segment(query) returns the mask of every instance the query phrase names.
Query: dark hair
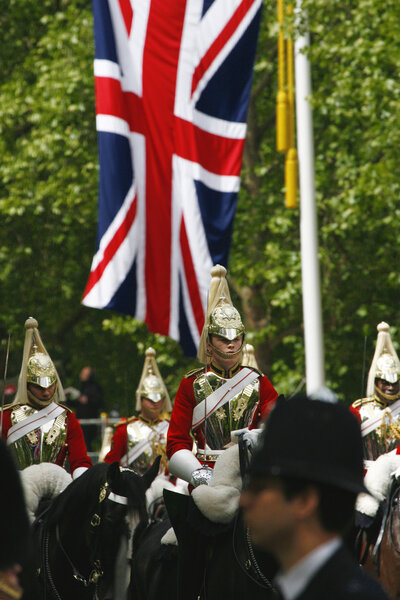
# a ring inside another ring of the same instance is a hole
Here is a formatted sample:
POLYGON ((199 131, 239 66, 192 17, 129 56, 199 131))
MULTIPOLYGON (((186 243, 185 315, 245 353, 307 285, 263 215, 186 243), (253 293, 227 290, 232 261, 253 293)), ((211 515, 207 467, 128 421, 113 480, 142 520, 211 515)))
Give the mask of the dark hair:
POLYGON ((351 527, 353 520, 355 503, 357 494, 353 492, 341 489, 331 485, 323 483, 308 481, 308 480, 289 477, 281 477, 283 494, 287 500, 291 500, 308 487, 313 487, 317 490, 319 497, 318 515, 322 526, 326 531, 344 534, 351 527))

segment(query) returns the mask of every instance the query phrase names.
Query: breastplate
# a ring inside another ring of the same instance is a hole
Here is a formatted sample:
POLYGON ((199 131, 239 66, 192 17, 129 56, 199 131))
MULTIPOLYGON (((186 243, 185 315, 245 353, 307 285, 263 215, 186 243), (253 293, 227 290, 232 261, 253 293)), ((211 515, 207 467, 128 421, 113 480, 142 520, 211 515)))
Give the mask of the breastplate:
POLYGON ((376 404, 372 401, 361 405, 359 412, 362 422, 370 418, 381 418, 381 422, 374 430, 367 435, 363 436, 364 458, 371 460, 375 460, 381 455, 391 451, 396 448, 400 443, 400 418, 393 418, 392 415, 376 404))
POLYGON ((128 424, 127 427, 128 466, 140 474, 143 474, 152 464, 157 455, 161 455, 165 457, 168 422, 163 420, 154 425, 149 425, 138 419, 128 424), (135 448, 138 450, 138 455, 136 455, 135 448))
MULTIPOLYGON (((31 431, 11 444, 10 447, 16 455, 19 468, 22 470, 28 466, 45 462, 55 463, 65 443, 67 432, 67 427, 66 422, 67 412, 66 410, 54 419, 51 419, 40 427, 31 431)), ((31 415, 39 411, 28 405, 18 405, 11 411, 11 421, 12 425, 19 423, 31 415)))
MULTIPOLYGON (((208 447, 213 450, 222 450, 231 440, 231 432, 235 430, 241 429, 249 426, 252 421, 259 399, 259 380, 258 378, 246 386, 221 407, 216 410, 194 431, 195 435, 200 431, 208 447)), ((214 391, 223 385, 229 380, 222 377, 211 370, 198 376, 193 383, 194 395, 197 404, 203 401, 214 391)))

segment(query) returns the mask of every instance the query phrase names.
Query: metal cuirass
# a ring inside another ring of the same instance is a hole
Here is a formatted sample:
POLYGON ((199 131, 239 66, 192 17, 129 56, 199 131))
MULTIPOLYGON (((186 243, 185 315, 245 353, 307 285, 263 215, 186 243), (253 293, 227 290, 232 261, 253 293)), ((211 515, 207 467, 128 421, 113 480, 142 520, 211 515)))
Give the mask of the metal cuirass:
MULTIPOLYGON (((259 401, 259 377, 246 386, 222 406, 218 408, 197 428, 193 432, 196 438, 196 432, 200 431, 209 449, 217 451, 222 450, 231 442, 231 432, 240 429, 248 427, 251 423, 259 401)), ((210 396, 213 392, 226 383, 229 379, 224 378, 212 371, 207 371, 196 378, 193 384, 194 394, 197 405, 210 396)), ((211 455, 209 460, 215 460, 211 455)))
MULTIPOLYGON (((10 445, 17 458, 18 465, 21 470, 31 465, 46 462, 55 463, 65 443, 67 434, 67 426, 66 422, 67 412, 65 409, 61 414, 45 423, 38 428, 34 429, 17 440, 10 445)), ((28 405, 17 405, 12 409, 11 416, 11 421, 12 425, 19 423, 31 415, 38 412, 36 409, 28 405)))
POLYGON ((391 451, 399 446, 400 442, 400 419, 393 416, 383 408, 373 401, 371 401, 361 405, 359 411, 361 422, 371 418, 381 418, 380 424, 374 430, 363 437, 364 457, 369 460, 375 460, 381 455, 391 451))
POLYGON ((154 425, 145 423, 139 419, 130 422, 127 426, 127 453, 121 463, 131 468, 141 475, 151 466, 156 456, 161 455, 165 458, 168 425, 168 421, 162 420, 154 425))

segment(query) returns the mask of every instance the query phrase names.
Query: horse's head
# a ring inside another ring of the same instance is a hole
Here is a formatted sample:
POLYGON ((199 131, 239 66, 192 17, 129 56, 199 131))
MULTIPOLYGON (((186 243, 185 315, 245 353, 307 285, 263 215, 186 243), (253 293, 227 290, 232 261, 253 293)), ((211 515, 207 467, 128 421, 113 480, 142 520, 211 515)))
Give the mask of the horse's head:
MULTIPOLYGON (((140 476, 131 469, 120 467, 117 462, 107 466, 104 483, 100 486, 97 504, 93 508, 93 513, 86 530, 88 547, 93 551, 93 558, 101 567, 102 575, 99 579, 98 590, 99 597, 105 596, 112 590, 115 577, 116 560, 119 556, 125 571, 127 564, 129 541, 137 525, 147 519, 145 492, 158 472, 160 459, 158 458, 145 475, 140 476)), ((119 577, 124 579, 124 573, 119 573, 119 577)))
POLYGON ((52 577, 60 588, 69 587, 71 579, 83 598, 90 597, 89 590, 94 590, 99 598, 105 598, 107 593, 113 589, 116 559, 121 547, 125 547, 124 563, 127 564, 126 549, 133 529, 139 521, 146 518, 145 491, 159 470, 159 459, 143 478, 130 469, 120 468, 117 462, 110 465, 104 463, 96 464, 69 485, 54 502, 46 516, 46 531, 49 537, 51 548, 48 559, 52 577))

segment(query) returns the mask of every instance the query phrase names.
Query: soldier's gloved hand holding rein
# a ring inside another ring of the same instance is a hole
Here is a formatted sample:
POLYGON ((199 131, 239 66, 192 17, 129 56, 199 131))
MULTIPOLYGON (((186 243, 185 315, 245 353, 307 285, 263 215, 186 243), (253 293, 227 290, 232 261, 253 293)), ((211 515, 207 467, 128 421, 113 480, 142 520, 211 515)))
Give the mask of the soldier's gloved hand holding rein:
POLYGON ((195 488, 201 485, 209 485, 213 472, 211 468, 207 466, 203 466, 203 467, 196 469, 192 472, 190 480, 190 484, 195 488))

